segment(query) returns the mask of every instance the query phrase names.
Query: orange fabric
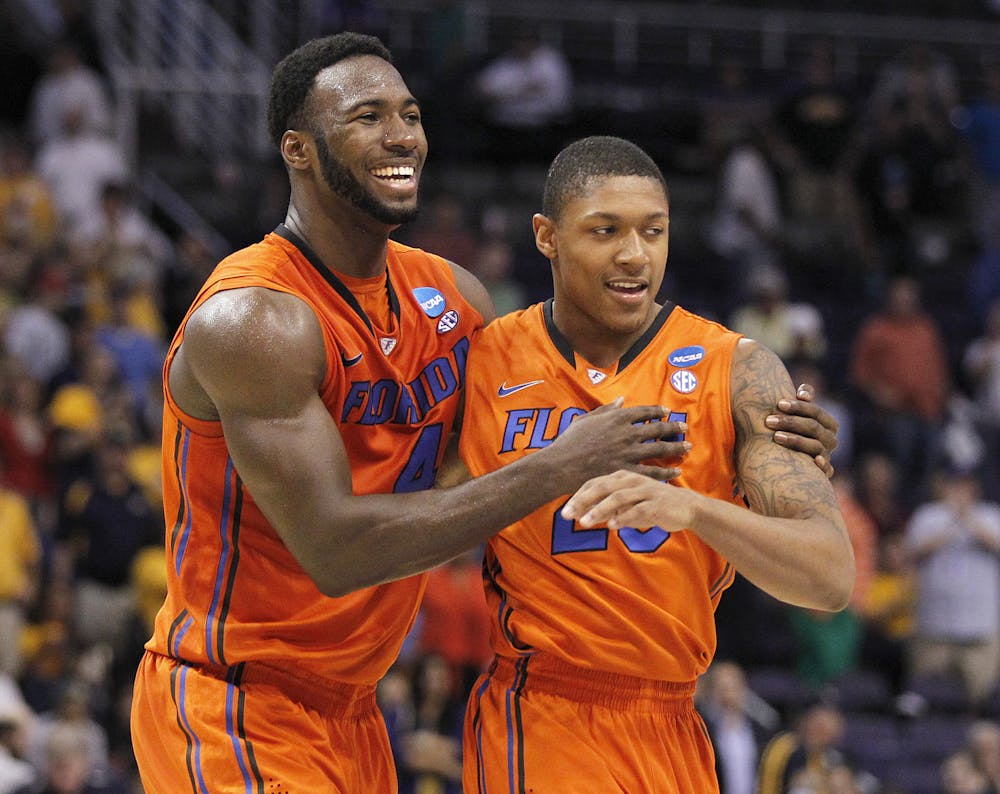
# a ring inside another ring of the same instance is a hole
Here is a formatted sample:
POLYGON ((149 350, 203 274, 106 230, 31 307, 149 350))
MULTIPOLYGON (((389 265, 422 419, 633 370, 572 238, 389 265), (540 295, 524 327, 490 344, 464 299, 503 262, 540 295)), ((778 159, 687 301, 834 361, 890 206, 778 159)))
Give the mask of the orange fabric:
MULTIPOLYGON (((234 470, 219 423, 195 419, 181 411, 166 388, 163 433, 163 481, 168 577, 168 596, 158 615, 148 651, 194 664, 230 668, 245 662, 272 664, 307 679, 356 685, 373 685, 394 661, 416 615, 427 577, 417 576, 361 590, 338 599, 323 596, 268 523, 234 470)), ((256 285, 297 295, 314 309, 323 331, 329 369, 320 393, 339 429, 350 458, 355 493, 379 493, 430 488, 453 422, 470 338, 483 318, 459 293, 450 267, 441 258, 390 241, 387 256, 389 278, 399 302, 398 345, 386 356, 377 337, 342 295, 291 241, 274 233, 220 263, 196 298, 191 311, 218 291, 256 285)), ((150 759, 165 730, 181 741, 185 732, 170 718, 167 725, 151 725, 152 714, 174 713, 169 700, 164 700, 144 713, 136 710, 133 731, 142 755, 150 759)), ((168 693, 168 681, 142 681, 154 667, 144 666, 137 687, 168 693)), ((183 322, 166 356, 165 374, 183 338, 183 322)), ((302 782, 289 790, 320 790, 302 782)))
POLYGON ((355 687, 334 682, 303 681, 276 668, 239 665, 231 668, 203 670, 154 653, 146 653, 140 665, 133 700, 133 713, 142 727, 134 747, 146 794, 245 794, 250 791, 350 794, 362 791, 380 794, 396 791, 395 773, 387 733, 375 700, 374 686, 355 687))
MULTIPOLYGON (((693 682, 708 667, 716 647, 714 610, 735 572, 728 562, 689 532, 578 530, 558 514, 568 495, 546 505, 490 539, 484 569, 491 622, 491 644, 499 657, 545 657, 581 668, 664 682, 693 682)), ((489 472, 549 443, 577 415, 625 395, 626 405, 660 404, 688 424, 687 440, 694 444, 675 483, 739 505, 732 451, 736 439, 730 411, 730 372, 733 350, 741 336, 673 305, 665 306, 650 332, 632 348, 611 374, 596 369, 573 353, 551 322, 547 303, 494 320, 474 341, 467 378, 465 420, 459 449, 473 476, 489 472)), ((572 741, 559 743, 524 718, 525 748, 539 750, 538 767, 530 767, 526 790, 601 791, 609 788, 544 785, 561 747, 578 760, 572 741), (542 746, 531 748, 534 735, 542 746)), ((512 728, 502 712, 501 692, 492 686, 482 698, 495 700, 493 709, 473 697, 469 712, 482 708, 481 732, 492 741, 512 728), (487 719, 500 720, 504 725, 489 725, 487 719)), ((478 748, 478 740, 466 745, 469 763, 494 767, 505 762, 478 748)), ((639 784, 629 791, 711 791, 710 787, 676 788, 665 782, 648 790, 639 784)), ((652 745, 659 751, 674 740, 666 722, 652 745)), ((706 760, 703 752, 687 762, 694 767, 706 760)), ((689 774, 715 779, 711 768, 689 774)), ((578 724, 568 733, 590 732, 588 727, 578 724)), ((672 763, 683 763, 684 753, 670 756, 672 763)), ((558 716, 572 726, 569 712, 558 716)), ((647 756, 637 744, 635 753, 647 756)))
POLYGON ((592 794, 614 791, 635 794, 709 794, 720 791, 714 769, 714 753, 705 727, 693 704, 694 682, 678 684, 578 669, 539 654, 514 661, 501 657, 476 684, 471 695, 464 734, 463 790, 468 794, 525 794, 529 792, 571 791, 592 794))
MULTIPOLYGON (((680 532, 663 539, 662 531, 610 533, 603 529, 577 531, 557 514, 569 495, 546 505, 492 538, 487 545, 487 597, 493 622, 491 640, 495 652, 512 657, 539 649, 580 666, 672 681, 692 681, 707 668, 715 649, 714 610, 734 571, 723 558, 691 534, 680 532)), ((735 435, 730 414, 729 371, 737 335, 677 307, 636 358, 616 374, 594 385, 582 360, 572 366, 558 353, 543 319, 542 305, 494 320, 477 338, 470 358, 461 453, 473 476, 489 472, 544 445, 573 417, 625 394, 626 405, 662 404, 689 423, 687 439, 694 444, 676 484, 739 504, 732 453, 735 435), (704 351, 700 362, 675 368, 666 360, 673 352, 698 346, 704 351), (698 384, 686 395, 671 386, 671 376, 680 371, 679 381, 698 384), (535 381, 539 382, 502 397, 497 391, 535 381)))

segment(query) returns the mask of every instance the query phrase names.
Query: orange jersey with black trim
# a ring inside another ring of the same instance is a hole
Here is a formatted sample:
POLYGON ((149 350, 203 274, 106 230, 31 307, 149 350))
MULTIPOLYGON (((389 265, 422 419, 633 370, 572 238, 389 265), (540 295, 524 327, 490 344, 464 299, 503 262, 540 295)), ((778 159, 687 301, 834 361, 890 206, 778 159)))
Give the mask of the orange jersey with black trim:
MULTIPOLYGON (((497 654, 509 657, 544 652, 579 667, 668 681, 692 681, 708 667, 716 647, 714 612, 721 594, 734 578, 734 567, 692 533, 647 529, 580 529, 559 514, 569 494, 545 505, 489 540, 484 567, 487 598, 492 617, 491 642, 497 654)), ((459 451, 474 477, 487 473, 551 443, 577 416, 624 395, 626 405, 660 404, 669 408, 670 418, 688 423, 686 438, 693 445, 674 484, 741 505, 733 459, 735 435, 730 406, 730 373, 733 351, 741 335, 672 304, 665 305, 646 334, 621 358, 615 371, 597 369, 577 355, 553 323, 550 301, 494 320, 474 340, 467 376, 465 415, 459 451)))
MULTIPOLYGON (((422 575, 367 588, 335 599, 322 595, 258 508, 235 469, 219 422, 199 420, 184 413, 172 399, 166 375, 185 334, 183 322, 169 349, 164 369, 163 478, 169 589, 147 649, 189 662, 225 666, 249 660, 293 667, 301 674, 357 684, 376 682, 390 666, 414 620, 426 580, 422 575)), ((273 234, 221 261, 199 293, 187 315, 218 291, 254 286, 295 294, 313 309, 322 327, 328 370, 319 391, 343 439, 350 461, 355 494, 415 491, 432 486, 455 417, 471 336, 484 323, 480 313, 459 294, 450 266, 440 257, 389 241, 387 258, 387 291, 395 328, 394 344, 381 337, 344 284, 313 255, 294 234, 281 225, 273 234)))

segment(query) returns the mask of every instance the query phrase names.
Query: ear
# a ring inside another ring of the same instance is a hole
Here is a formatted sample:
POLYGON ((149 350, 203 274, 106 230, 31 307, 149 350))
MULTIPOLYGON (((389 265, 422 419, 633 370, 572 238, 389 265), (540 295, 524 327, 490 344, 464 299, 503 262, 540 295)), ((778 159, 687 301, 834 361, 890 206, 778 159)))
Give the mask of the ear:
POLYGON ((532 223, 534 232, 536 247, 545 257, 551 261, 557 258, 558 250, 556 228, 555 222, 546 216, 536 212, 532 218, 532 223))
POLYGON ((295 130, 286 130, 281 138, 280 147, 281 156, 288 168, 302 171, 310 168, 313 152, 315 147, 308 134, 295 130))

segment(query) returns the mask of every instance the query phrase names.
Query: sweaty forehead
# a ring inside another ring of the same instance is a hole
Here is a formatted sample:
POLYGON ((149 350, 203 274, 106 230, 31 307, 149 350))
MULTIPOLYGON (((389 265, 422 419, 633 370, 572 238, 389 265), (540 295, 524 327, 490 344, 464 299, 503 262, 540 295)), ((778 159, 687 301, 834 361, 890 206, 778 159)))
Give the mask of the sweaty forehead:
POLYGON ((313 98, 324 102, 332 102, 339 107, 348 107, 369 101, 397 99, 408 97, 410 93, 402 77, 393 65, 375 55, 362 55, 347 58, 320 71, 316 76, 312 91, 313 98))

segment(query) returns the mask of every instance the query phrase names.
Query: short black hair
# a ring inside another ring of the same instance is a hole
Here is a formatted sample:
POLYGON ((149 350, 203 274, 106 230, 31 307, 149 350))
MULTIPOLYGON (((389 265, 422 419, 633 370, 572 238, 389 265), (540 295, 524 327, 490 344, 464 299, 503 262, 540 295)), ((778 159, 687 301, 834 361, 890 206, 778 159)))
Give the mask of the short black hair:
POLYGON ((269 137, 278 146, 285 131, 302 125, 306 101, 317 74, 324 69, 347 58, 362 55, 374 55, 392 64, 392 55, 385 45, 375 36, 351 32, 344 32, 311 40, 285 56, 274 68, 270 83, 267 112, 267 124, 269 137))
POLYGON ((659 167, 647 153, 634 143, 618 137, 608 136, 592 136, 572 142, 556 155, 548 170, 544 189, 542 214, 556 221, 570 199, 586 190, 588 181, 611 176, 640 176, 657 180, 663 186, 664 192, 668 196, 666 181, 659 167))

